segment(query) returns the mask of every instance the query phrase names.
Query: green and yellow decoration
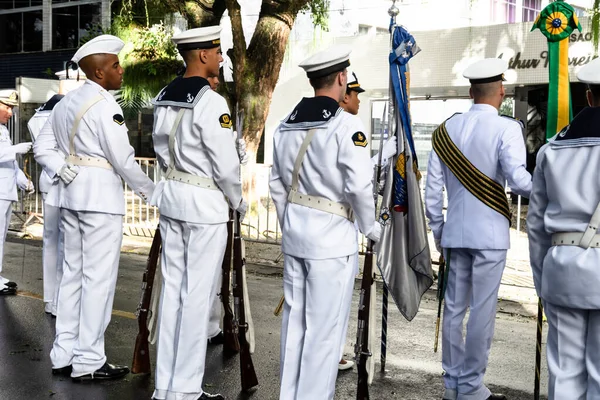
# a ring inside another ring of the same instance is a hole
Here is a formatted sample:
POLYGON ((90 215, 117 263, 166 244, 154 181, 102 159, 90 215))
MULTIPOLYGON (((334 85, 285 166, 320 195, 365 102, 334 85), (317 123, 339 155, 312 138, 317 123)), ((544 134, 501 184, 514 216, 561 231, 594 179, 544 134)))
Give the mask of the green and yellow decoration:
POLYGON ((543 9, 534 24, 531 30, 539 29, 547 39, 548 43, 549 75, 549 85, 546 135, 547 139, 553 137, 556 133, 569 124, 572 118, 572 113, 568 67, 568 56, 569 36, 575 29, 582 30, 581 26, 572 6, 561 0, 556 0, 543 9))

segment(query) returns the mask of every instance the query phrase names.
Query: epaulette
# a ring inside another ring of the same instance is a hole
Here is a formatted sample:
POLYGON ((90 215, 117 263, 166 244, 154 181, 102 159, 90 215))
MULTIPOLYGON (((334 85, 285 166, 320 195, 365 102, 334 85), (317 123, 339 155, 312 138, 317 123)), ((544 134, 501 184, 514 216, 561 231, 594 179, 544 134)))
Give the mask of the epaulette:
POLYGON ((509 119, 518 123, 521 127, 522 130, 523 128, 524 130, 525 126, 522 120, 519 119, 508 115, 499 115, 502 117, 509 119))
POLYGON ((194 108, 203 95, 210 89, 210 84, 205 78, 199 77, 191 77, 189 78, 177 77, 167 86, 160 92, 156 98, 152 100, 152 104, 156 106, 173 106, 185 108, 194 108))

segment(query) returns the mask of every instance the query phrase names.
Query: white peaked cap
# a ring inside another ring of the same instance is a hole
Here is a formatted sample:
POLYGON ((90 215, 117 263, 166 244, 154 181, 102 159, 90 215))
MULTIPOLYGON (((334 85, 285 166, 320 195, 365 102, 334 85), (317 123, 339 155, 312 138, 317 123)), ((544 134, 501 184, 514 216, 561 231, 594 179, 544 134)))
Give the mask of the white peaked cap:
POLYGON ((16 90, 12 89, 0 89, 0 103, 3 103, 9 106, 17 106, 18 104, 18 94, 16 90))
POLYGON ((118 55, 124 46, 126 44, 120 39, 112 35, 100 35, 90 40, 80 47, 72 58, 71 61, 78 63, 84 58, 90 55, 99 54, 111 54, 118 55))
POLYGON ((218 26, 211 26, 186 30, 172 37, 172 42, 176 45, 179 50, 208 49, 220 46, 220 35, 222 28, 218 26))
POLYGON ((463 72, 463 76, 468 79, 469 79, 472 84, 478 84, 487 83, 504 80, 504 73, 508 68, 508 62, 505 60, 497 58, 488 58, 476 62, 472 64, 463 72))
POLYGON ((577 74, 577 78, 580 82, 592 85, 600 85, 600 58, 596 58, 587 64, 582 67, 577 74))
POLYGON ((306 59, 299 64, 300 67, 304 69, 307 74, 308 78, 318 78, 346 69, 350 64, 349 57, 352 49, 349 45, 337 45, 317 53, 306 59))
POLYGON ((60 80, 67 80, 65 79, 74 80, 78 80, 78 79, 82 80, 86 79, 86 74, 80 69, 75 70, 71 69, 68 69, 69 75, 67 79, 67 70, 60 71, 55 73, 55 74, 59 79, 60 80))

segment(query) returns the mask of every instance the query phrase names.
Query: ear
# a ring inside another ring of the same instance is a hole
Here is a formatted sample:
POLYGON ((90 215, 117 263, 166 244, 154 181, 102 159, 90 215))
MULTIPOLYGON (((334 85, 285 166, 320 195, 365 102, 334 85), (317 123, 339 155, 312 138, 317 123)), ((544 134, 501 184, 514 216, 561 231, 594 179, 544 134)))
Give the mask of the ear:
POLYGON ((344 104, 348 104, 350 100, 350 96, 346 93, 345 95, 344 93, 344 97, 342 101, 344 104))
POLYGON ((203 49, 198 52, 198 57, 201 62, 205 64, 206 63, 208 58, 208 51, 203 49))
POLYGON ((469 88, 469 95, 472 100, 474 98, 472 88, 469 88))
POLYGON ((102 80, 104 76, 104 71, 102 69, 98 68, 96 68, 94 72, 94 74, 97 79, 102 80))

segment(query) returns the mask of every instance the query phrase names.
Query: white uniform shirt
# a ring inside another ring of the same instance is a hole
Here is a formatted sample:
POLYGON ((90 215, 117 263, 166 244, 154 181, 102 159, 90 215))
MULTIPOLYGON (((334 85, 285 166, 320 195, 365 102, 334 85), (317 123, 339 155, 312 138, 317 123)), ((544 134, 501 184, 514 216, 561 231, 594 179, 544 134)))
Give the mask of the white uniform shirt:
POLYGON ((0 200, 17 201, 17 186, 22 189, 26 189, 28 183, 28 179, 18 165, 15 153, 10 150, 12 143, 9 132, 6 126, 0 124, 0 200))
POLYGON ((370 234, 375 227, 375 213, 372 182, 373 170, 366 141, 355 144, 356 134, 365 132, 360 119, 342 110, 335 100, 325 97, 304 99, 274 133, 274 154, 270 182, 270 189, 283 233, 282 250, 285 254, 305 259, 321 259, 336 258, 354 254, 358 251, 356 228, 354 224, 344 217, 296 204, 288 204, 287 198, 292 182, 292 173, 297 155, 309 128, 318 128, 305 156, 299 175, 299 192, 324 197, 338 203, 344 203, 351 206, 357 219, 359 229, 365 234, 370 234))
POLYGON ((112 95, 94 82, 88 80, 78 89, 70 92, 57 104, 34 144, 36 159, 48 173, 52 179, 65 163, 64 154, 69 154, 70 133, 75 117, 84 105, 100 94, 105 98, 94 105, 85 113, 79 126, 74 143, 76 155, 105 159, 112 165, 113 170, 88 166, 80 166, 79 175, 66 187, 61 180, 58 185, 58 204, 47 203, 53 206, 79 211, 98 212, 121 215, 125 215, 125 203, 122 177, 133 190, 144 199, 150 199, 155 185, 142 171, 134 159, 134 150, 130 144, 121 109, 112 95))
MULTIPOLYGON (((552 142, 542 147, 538 154, 527 218, 527 224, 530 247, 530 258, 536 289, 543 299, 553 304, 569 308, 600 309, 600 248, 583 249, 577 246, 559 246, 551 247, 551 234, 562 232, 584 232, 600 200, 600 142, 593 146, 571 147, 553 146, 552 142)), ((582 111, 573 121, 571 128, 577 129, 578 122, 597 132, 600 121, 600 108, 590 108, 582 111)))
MULTIPOLYGON (((55 95, 46 103, 39 108, 34 115, 28 122, 28 128, 33 141, 35 141, 39 135, 43 127, 47 121, 54 107, 64 96, 62 95, 55 95)), ((48 194, 53 186, 58 186, 58 177, 51 179, 46 169, 42 169, 39 180, 38 187, 40 192, 46 195, 46 200, 51 204, 58 204, 58 190, 52 190, 51 195, 53 199, 48 199, 48 194)))
POLYGON ((226 223, 229 219, 229 207, 237 208, 242 200, 239 158, 231 128, 231 118, 227 104, 224 98, 210 89, 208 82, 204 78, 196 77, 184 78, 179 76, 155 98, 153 142, 157 158, 164 173, 172 161, 169 152, 169 135, 181 106, 186 109, 175 135, 174 154, 174 166, 176 170, 202 177, 212 178, 221 190, 213 190, 173 180, 161 181, 151 202, 158 206, 161 214, 170 218, 196 223, 209 224, 226 223))
MULTIPOLYGON (((435 239, 441 239, 442 248, 464 248, 490 250, 495 249, 506 249, 510 248, 509 223, 504 216, 490 208, 470 193, 440 160, 433 149, 429 158, 425 198, 426 212, 435 239), (443 187, 447 188, 448 206, 445 223, 443 213, 443 187)), ((456 115, 446 121, 446 127, 450 138, 475 167, 504 187, 506 181, 513 192, 529 198, 531 188, 531 176, 526 169, 526 151, 521 126, 517 121, 499 116, 496 108, 485 104, 474 104, 467 113, 456 115)))

